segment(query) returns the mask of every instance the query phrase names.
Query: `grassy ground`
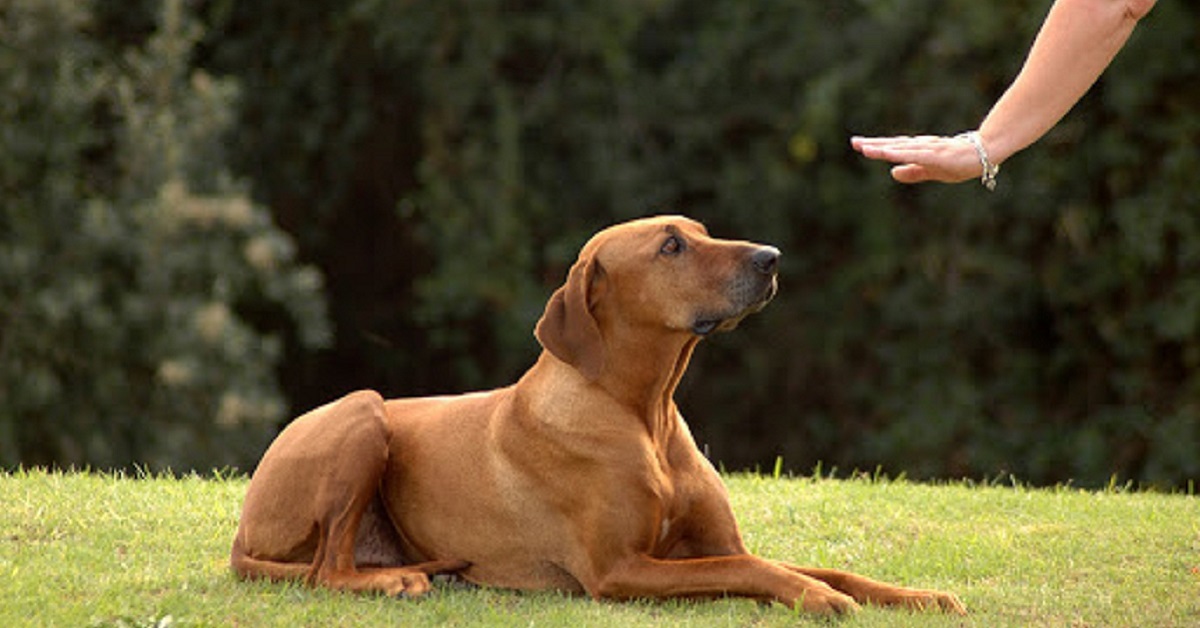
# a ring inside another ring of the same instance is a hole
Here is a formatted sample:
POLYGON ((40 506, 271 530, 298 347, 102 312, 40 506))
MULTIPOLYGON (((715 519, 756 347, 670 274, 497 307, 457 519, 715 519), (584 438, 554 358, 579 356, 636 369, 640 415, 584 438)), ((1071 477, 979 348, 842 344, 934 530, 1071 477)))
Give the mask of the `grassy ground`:
MULTIPOLYGON (((1195 496, 1000 487, 932 486, 897 481, 785 479, 733 474, 727 478, 747 542, 754 552, 798 563, 845 568, 886 580, 957 592, 973 613, 968 618, 870 609, 837 624, 848 626, 1200 626, 1200 499, 1195 496)), ((441 586, 425 600, 409 601, 317 591, 299 586, 236 582, 225 561, 245 486, 245 479, 131 478, 110 475, 23 472, 0 475, 0 626, 175 625, 486 625, 490 626, 827 625, 780 608, 738 601, 617 604, 543 593, 531 594, 441 586)))

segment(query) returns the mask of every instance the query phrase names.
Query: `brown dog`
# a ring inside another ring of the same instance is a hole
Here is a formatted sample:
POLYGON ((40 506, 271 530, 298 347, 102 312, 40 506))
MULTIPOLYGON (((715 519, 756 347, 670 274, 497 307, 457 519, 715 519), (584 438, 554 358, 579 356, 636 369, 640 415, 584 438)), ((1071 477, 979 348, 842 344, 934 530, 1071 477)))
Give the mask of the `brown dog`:
POLYGON ((774 296, 778 251, 772 247, 710 238, 701 224, 679 217, 659 217, 622 224, 602 231, 586 243, 565 284, 551 298, 535 332, 544 349, 537 363, 513 386, 485 393, 387 401, 371 390, 354 393, 296 419, 271 445, 250 482, 231 556, 232 567, 241 577, 300 578, 332 588, 418 595, 429 590, 428 574, 454 572, 476 584, 521 589, 556 589, 610 599, 740 596, 821 612, 847 612, 864 603, 965 611, 953 594, 895 587, 842 571, 802 568, 748 554, 719 476, 698 450, 672 396, 698 342, 711 331, 732 329, 745 316, 762 308, 774 296))

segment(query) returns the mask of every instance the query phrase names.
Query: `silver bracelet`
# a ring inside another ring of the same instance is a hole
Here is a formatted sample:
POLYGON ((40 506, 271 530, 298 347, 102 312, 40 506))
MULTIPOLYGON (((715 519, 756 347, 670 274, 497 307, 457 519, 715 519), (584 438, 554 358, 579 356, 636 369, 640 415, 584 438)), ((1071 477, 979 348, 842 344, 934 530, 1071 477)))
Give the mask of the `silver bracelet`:
POLYGON ((999 164, 992 164, 978 132, 976 131, 967 131, 955 137, 959 139, 964 139, 971 143, 977 154, 981 163, 982 169, 981 183, 990 191, 994 191, 997 183, 996 178, 1000 170, 999 164))

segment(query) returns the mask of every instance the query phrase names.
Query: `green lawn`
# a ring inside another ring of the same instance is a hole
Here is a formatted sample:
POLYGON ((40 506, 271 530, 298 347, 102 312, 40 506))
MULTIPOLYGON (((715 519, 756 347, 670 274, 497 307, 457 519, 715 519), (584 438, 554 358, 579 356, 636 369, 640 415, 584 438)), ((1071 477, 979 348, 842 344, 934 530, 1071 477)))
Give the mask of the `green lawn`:
MULTIPOLYGON (((1009 487, 933 486, 900 481, 789 479, 732 474, 726 478, 749 546, 759 554, 803 564, 845 568, 890 581, 957 592, 973 613, 966 618, 870 609, 837 624, 848 626, 1200 626, 1200 499, 1195 496, 1009 487)), ((246 479, 134 478, 97 474, 22 472, 0 475, 0 626, 177 625, 498 625, 502 626, 829 625, 824 621, 797 616, 785 608, 741 601, 601 604, 585 598, 440 586, 430 597, 414 601, 316 591, 300 586, 236 582, 226 567, 228 545, 234 531, 246 479)))

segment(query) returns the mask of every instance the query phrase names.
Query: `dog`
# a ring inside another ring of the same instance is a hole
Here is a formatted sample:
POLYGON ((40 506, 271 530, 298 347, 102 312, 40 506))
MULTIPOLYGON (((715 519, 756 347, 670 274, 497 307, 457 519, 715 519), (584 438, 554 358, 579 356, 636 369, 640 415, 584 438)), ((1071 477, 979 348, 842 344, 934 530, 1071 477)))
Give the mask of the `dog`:
POLYGON ((672 397, 697 344, 709 334, 734 329, 743 318, 763 308, 776 294, 779 251, 771 246, 712 238, 700 223, 678 216, 660 216, 623 223, 600 231, 584 245, 566 280, 551 296, 533 333, 544 349, 534 365, 513 385, 492 391, 451 396, 386 400, 375 391, 357 391, 295 419, 269 446, 249 483, 231 555, 231 567, 241 578, 298 579, 334 589, 414 596, 428 592, 431 575, 453 573, 473 584, 514 589, 553 589, 605 599, 744 597, 819 613, 842 614, 870 604, 966 613, 954 594, 894 586, 839 570, 806 568, 753 556, 746 549, 720 476, 699 450, 672 397))

